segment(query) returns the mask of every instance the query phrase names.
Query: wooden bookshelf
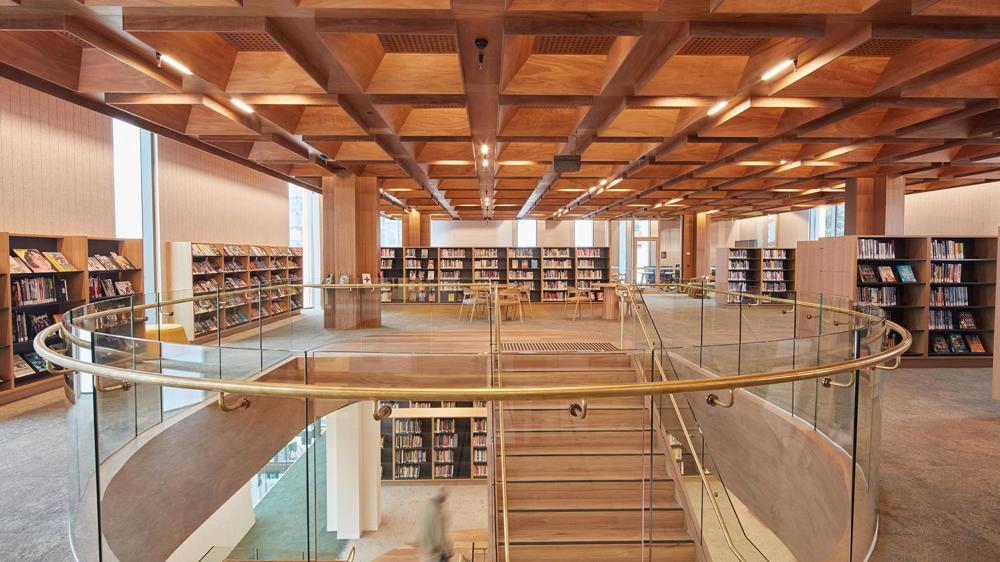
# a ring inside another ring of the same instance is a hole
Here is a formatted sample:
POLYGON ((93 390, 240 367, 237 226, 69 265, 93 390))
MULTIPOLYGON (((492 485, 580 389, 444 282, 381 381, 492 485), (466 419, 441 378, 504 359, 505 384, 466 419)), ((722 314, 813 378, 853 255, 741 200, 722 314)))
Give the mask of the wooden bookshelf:
POLYGON ((167 261, 169 265, 165 298, 190 296, 203 297, 192 302, 173 305, 166 311, 173 315, 170 321, 184 326, 188 339, 195 343, 203 343, 258 326, 258 321, 262 316, 264 324, 288 318, 301 310, 301 290, 293 288, 270 288, 278 285, 301 284, 303 276, 301 250, 284 246, 191 242, 170 242, 168 246, 167 261), (221 298, 217 308, 215 295, 232 291, 246 291, 240 294, 221 298))
MULTIPOLYGON (((794 278, 795 266, 795 249, 779 248, 762 248, 761 253, 760 278, 760 294, 782 298, 794 298, 795 292, 795 282, 794 278)), ((763 304, 769 304, 766 300, 763 304)))
POLYGON ((507 269, 508 283, 513 285, 529 287, 532 301, 537 302, 541 301, 541 249, 537 247, 507 248, 507 269))
MULTIPOLYGON (((609 261, 609 249, 605 247, 576 248, 570 247, 526 247, 516 248, 479 246, 475 247, 385 247, 381 249, 382 280, 388 283, 433 283, 436 287, 397 289, 383 289, 382 303, 459 303, 462 298, 462 288, 450 283, 496 283, 502 285, 526 285, 530 287, 532 302, 564 302, 567 290, 572 287, 588 288, 596 284, 610 281, 609 261)), ((596 300, 603 300, 603 291, 594 291, 596 300)))
POLYGON ((542 302, 565 302, 569 288, 575 286, 575 270, 574 248, 568 247, 542 247, 542 302))
POLYGON ((458 481, 486 480, 488 476, 486 468, 488 463, 486 418, 487 410, 484 403, 460 402, 401 402, 391 402, 394 410, 390 417, 381 421, 381 451, 382 479, 387 482, 458 481))
MULTIPOLYGON (((141 241, 62 236, 0 233, 0 251, 7 255, 18 249, 33 249, 41 251, 60 251, 69 261, 76 271, 48 273, 33 273, 11 274, 7 258, 0 263, 0 380, 0 405, 60 387, 63 377, 44 371, 25 373, 15 377, 15 365, 23 365, 24 356, 33 354, 33 337, 36 330, 29 328, 25 333, 15 327, 21 316, 31 325, 31 319, 45 317, 48 324, 57 321, 65 312, 92 302, 110 299, 112 295, 103 295, 90 299, 90 278, 95 277, 108 277, 114 281, 129 281, 135 293, 142 293, 142 250, 141 241), (30 279, 52 279, 57 291, 57 297, 50 302, 23 304, 14 303, 13 284, 30 279), (88 257, 97 254, 110 256, 111 251, 127 257, 135 267, 130 269, 111 272, 88 272, 88 257), (23 336, 15 337, 20 331, 23 336)), ((115 319, 108 321, 105 329, 116 328, 115 319)))
MULTIPOLYGON (((582 289, 594 288, 597 284, 610 282, 610 264, 609 247, 576 247, 575 252, 575 276, 576 286, 582 289)), ((603 290, 595 290, 592 294, 596 301, 603 302, 603 290)))
MULTIPOLYGON (((760 248, 720 248, 718 262, 721 268, 716 278, 727 283, 723 286, 727 291, 759 294, 761 290, 761 260, 762 252, 760 248)), ((726 295, 726 304, 736 304, 748 302, 756 302, 755 300, 735 295, 726 295)))
POLYGON ((913 334, 913 344, 904 356, 904 364, 911 366, 985 366, 992 363, 996 314, 996 278, 997 238, 989 236, 848 236, 799 243, 797 253, 796 285, 802 292, 847 296, 881 306, 888 318, 906 327, 913 334), (948 343, 953 336, 962 340, 967 348, 975 338, 983 345, 983 353, 973 353, 950 347, 946 351, 933 345, 942 338, 948 343), (960 242, 962 254, 942 255, 935 251, 935 243, 960 242), (970 319, 962 329, 959 318, 970 319), (903 276, 910 271, 914 277, 909 280, 903 276))

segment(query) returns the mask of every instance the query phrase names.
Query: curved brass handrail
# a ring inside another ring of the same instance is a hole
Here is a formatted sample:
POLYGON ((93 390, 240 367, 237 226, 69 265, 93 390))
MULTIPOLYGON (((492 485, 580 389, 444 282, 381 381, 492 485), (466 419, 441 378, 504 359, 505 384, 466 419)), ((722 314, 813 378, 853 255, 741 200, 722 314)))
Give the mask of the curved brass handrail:
MULTIPOLYGON (((446 401, 580 399, 599 397, 622 397, 722 390, 784 383, 823 377, 883 364, 900 356, 912 345, 912 335, 900 325, 871 314, 813 303, 797 302, 798 306, 818 307, 884 323, 887 330, 901 336, 898 344, 877 354, 813 367, 782 371, 722 377, 699 381, 666 381, 609 385, 591 385, 548 387, 482 388, 427 387, 399 388, 258 382, 217 379, 200 379, 146 372, 106 365, 100 365, 63 355, 46 345, 46 340, 59 333, 66 340, 83 348, 90 348, 90 342, 77 337, 66 328, 79 321, 219 296, 246 294, 249 290, 239 290, 183 298, 64 317, 63 323, 50 326, 36 335, 33 344, 36 351, 42 358, 68 369, 129 382, 205 391, 250 395, 326 399, 385 400, 442 400, 446 401)), ((267 290, 283 287, 333 289, 376 289, 395 286, 390 284, 316 285, 297 284, 293 285, 267 286, 267 290)), ((791 303, 796 301, 761 295, 762 299, 791 303)), ((704 290, 725 294, 735 293, 704 286, 704 290)), ((466 282, 453 285, 472 285, 466 282)), ((683 284, 659 284, 665 286, 683 284)))

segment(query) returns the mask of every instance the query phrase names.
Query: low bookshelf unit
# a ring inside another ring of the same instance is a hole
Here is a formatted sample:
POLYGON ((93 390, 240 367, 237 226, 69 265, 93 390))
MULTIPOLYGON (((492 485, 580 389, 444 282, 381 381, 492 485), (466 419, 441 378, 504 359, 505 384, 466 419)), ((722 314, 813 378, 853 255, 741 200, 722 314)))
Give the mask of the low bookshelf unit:
POLYGON ((381 402, 393 406, 392 414, 381 421, 381 452, 382 480, 389 482, 409 482, 455 480, 464 481, 484 480, 488 477, 487 409, 484 403, 461 402, 433 402, 401 401, 397 402, 381 402))
POLYGON ((188 339, 195 343, 203 343, 258 326, 261 319, 266 323, 278 321, 299 313, 302 307, 302 295, 300 289, 280 287, 286 285, 301 285, 303 277, 301 249, 279 246, 192 242, 170 242, 168 248, 169 276, 166 298, 203 297, 194 301, 170 306, 167 312, 173 315, 170 321, 184 326, 188 339), (217 297, 235 291, 239 293, 232 295, 217 297))
POLYGON ((797 286, 812 294, 851 295, 858 301, 872 303, 883 309, 887 317, 903 326, 913 334, 913 344, 904 356, 904 364, 911 366, 987 366, 992 364, 996 315, 997 238, 992 236, 960 236, 851 236, 798 243, 798 257, 810 266, 798 269, 797 286))

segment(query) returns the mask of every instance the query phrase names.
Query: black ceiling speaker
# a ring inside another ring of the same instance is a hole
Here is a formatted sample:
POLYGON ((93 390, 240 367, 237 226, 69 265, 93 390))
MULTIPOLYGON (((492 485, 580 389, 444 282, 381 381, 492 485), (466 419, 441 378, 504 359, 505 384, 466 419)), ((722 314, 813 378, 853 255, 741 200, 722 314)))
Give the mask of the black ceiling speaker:
POLYGON ((581 157, 578 155, 555 155, 553 161, 553 166, 556 172, 562 173, 567 172, 578 172, 581 168, 581 157))

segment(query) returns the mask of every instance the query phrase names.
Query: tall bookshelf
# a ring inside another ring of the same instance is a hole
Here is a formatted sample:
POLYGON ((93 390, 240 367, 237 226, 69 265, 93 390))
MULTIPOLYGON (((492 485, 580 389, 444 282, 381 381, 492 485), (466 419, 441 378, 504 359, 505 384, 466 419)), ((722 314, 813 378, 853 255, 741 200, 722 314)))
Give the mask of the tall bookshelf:
MULTIPOLYGON (((761 290, 761 271, 762 263, 761 259, 762 253, 761 248, 719 248, 719 261, 722 269, 718 278, 726 281, 725 287, 729 292, 759 294, 761 290)), ((736 304, 753 301, 753 299, 730 294, 726 298, 727 304, 736 304)))
POLYGON ((542 247, 542 302, 565 302, 569 288, 575 286, 575 280, 574 248, 568 247, 542 247))
POLYGON ((418 286, 405 289, 406 302, 415 303, 432 303, 438 300, 438 288, 425 285, 437 283, 438 277, 438 249, 431 247, 407 247, 403 249, 404 255, 404 276, 407 282, 418 284, 418 286))
POLYGON ((485 480, 488 475, 486 468, 488 459, 486 424, 487 411, 484 403, 460 402, 382 402, 393 405, 392 415, 381 421, 381 460, 383 481, 400 482, 459 480, 485 480))
MULTIPOLYGON (((0 405, 60 387, 63 378, 44 370, 44 363, 33 353, 33 338, 39 327, 56 322, 68 311, 92 302, 110 299, 114 295, 99 293, 92 300, 90 289, 91 279, 109 278, 113 283, 128 281, 134 293, 142 294, 142 254, 140 241, 82 237, 0 233, 0 251, 9 256, 17 249, 33 249, 41 252, 59 251, 68 259, 74 271, 47 273, 11 273, 8 259, 0 260, 0 382, 0 405), (88 257, 100 254, 109 257, 111 252, 125 256, 135 267, 106 273, 88 271, 88 257), (51 297, 25 301, 23 293, 20 301, 15 299, 13 289, 16 284, 30 282, 35 280, 54 289, 51 297)), ((105 328, 114 328, 115 324, 109 323, 105 328)))
POLYGON ((777 248, 762 248, 761 253, 760 282, 760 294, 783 298, 793 298, 795 294, 795 283, 794 279, 795 263, 795 249, 777 248))
MULTIPOLYGON (((401 247, 384 247, 380 249, 380 279, 383 284, 399 284, 403 282, 405 278, 404 273, 404 260, 403 255, 404 249, 401 247)), ((402 302, 405 298, 402 288, 382 288, 380 300, 385 303, 402 302)))
POLYGON ((520 248, 507 248, 507 272, 509 284, 525 287, 529 289, 532 301, 541 301, 541 250, 537 247, 524 247, 520 248))
POLYGON ((802 291, 835 295, 852 295, 856 300, 876 304, 884 310, 887 317, 908 329, 913 337, 913 344, 904 356, 904 363, 911 366, 986 366, 992 362, 996 316, 996 278, 997 238, 990 236, 849 236, 798 243, 796 285, 802 291), (980 353, 968 351, 975 340, 983 347, 980 353))
MULTIPOLYGON (((586 289, 593 288, 600 283, 606 283, 610 281, 609 256, 609 249, 605 247, 576 247, 575 252, 575 276, 577 288, 586 289)), ((596 301, 603 301, 603 291, 595 291, 593 295, 596 301)))
POLYGON ((169 307, 173 315, 172 321, 183 325, 189 339, 195 343, 203 343, 255 327, 260 319, 267 323, 285 319, 300 311, 302 299, 301 290, 276 286, 302 283, 302 257, 300 249, 281 246, 194 242, 170 242, 168 246, 167 296, 178 297, 190 296, 201 297, 190 303, 183 303, 169 307), (241 292, 221 298, 216 306, 216 293, 241 292))
POLYGON ((442 282, 440 302, 461 302, 463 293, 462 288, 454 285, 449 285, 448 281, 464 283, 473 283, 473 249, 466 247, 439 247, 439 277, 442 282))

